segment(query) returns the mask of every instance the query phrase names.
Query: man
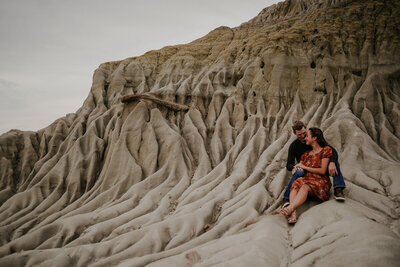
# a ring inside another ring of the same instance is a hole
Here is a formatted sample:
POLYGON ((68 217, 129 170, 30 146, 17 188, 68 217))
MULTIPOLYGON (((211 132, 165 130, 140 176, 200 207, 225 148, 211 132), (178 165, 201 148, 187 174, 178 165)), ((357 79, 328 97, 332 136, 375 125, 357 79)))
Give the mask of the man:
MULTIPOLYGON (((293 176, 290 180, 283 197, 283 208, 289 205, 289 201, 290 189, 294 181, 298 178, 304 176, 304 171, 300 168, 295 167, 295 160, 300 163, 300 159, 303 153, 309 150, 312 150, 312 148, 306 144, 305 138, 307 133, 306 126, 303 122, 299 121, 295 121, 292 126, 293 131, 297 138, 289 147, 288 158, 286 167, 289 172, 290 170, 293 176)), ((343 190, 346 186, 342 175, 338 161, 338 155, 336 150, 331 146, 332 150, 332 157, 330 158, 328 168, 329 176, 333 176, 334 196, 337 201, 345 201, 343 190)))

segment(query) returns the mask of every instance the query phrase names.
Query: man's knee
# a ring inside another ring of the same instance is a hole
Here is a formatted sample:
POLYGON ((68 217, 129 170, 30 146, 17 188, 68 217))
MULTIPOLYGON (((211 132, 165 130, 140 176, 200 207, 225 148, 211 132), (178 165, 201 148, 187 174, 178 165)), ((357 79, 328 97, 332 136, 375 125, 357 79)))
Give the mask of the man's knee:
POLYGON ((294 174, 296 177, 303 177, 304 175, 304 170, 297 169, 294 174))

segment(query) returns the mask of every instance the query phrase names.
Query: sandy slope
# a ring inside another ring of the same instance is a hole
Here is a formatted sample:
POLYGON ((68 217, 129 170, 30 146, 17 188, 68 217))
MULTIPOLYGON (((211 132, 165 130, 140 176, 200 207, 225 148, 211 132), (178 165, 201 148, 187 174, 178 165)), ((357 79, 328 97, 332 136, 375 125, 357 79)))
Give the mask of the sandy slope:
POLYGON ((103 64, 95 71, 91 91, 79 112, 59 119, 46 128, 37 132, 11 131, 0 136, 0 266, 143 266, 213 266, 217 265, 250 266, 398 266, 400 259, 400 177, 400 2, 394 1, 291 0, 265 9, 255 18, 234 29, 221 27, 192 43, 149 52, 142 56, 103 64), (296 118, 323 129, 328 141, 339 151, 340 162, 347 186, 345 204, 330 200, 321 204, 311 201, 301 208, 299 221, 294 227, 288 226, 284 217, 273 212, 278 206, 290 174, 284 169, 288 146, 294 138, 289 128, 296 118), (120 98, 132 94, 147 94, 131 102, 121 103, 120 98))

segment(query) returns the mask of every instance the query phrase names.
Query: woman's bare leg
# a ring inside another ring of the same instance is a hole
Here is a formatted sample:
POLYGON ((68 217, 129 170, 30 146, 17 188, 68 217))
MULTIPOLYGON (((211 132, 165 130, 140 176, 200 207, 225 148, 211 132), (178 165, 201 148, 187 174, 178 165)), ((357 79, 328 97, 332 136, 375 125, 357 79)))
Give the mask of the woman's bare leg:
MULTIPOLYGON (((288 217, 288 222, 291 223, 295 223, 297 220, 297 211, 295 207, 293 210, 289 210, 286 212, 290 215, 286 216, 288 217)), ((289 198, 289 202, 290 204, 293 203, 296 198, 298 194, 299 189, 293 189, 290 193, 289 198)))
POLYGON ((296 209, 306 201, 308 194, 311 190, 312 189, 308 186, 309 185, 303 184, 296 195, 293 196, 293 200, 290 201, 290 206, 292 206, 292 209, 296 209))
POLYGON ((301 187, 298 191, 292 190, 289 197, 290 197, 290 205, 284 209, 284 212, 289 215, 294 211, 301 205, 306 201, 308 195, 311 190, 311 188, 307 185, 305 184, 301 186, 301 187))
MULTIPOLYGON (((290 191, 289 200, 289 204, 291 204, 294 200, 295 199, 299 189, 295 188, 294 188, 290 191)), ((290 209, 286 209, 291 205, 287 206, 286 208, 282 209, 281 209, 280 213, 286 216, 290 216, 290 214, 295 210, 290 209)))
POLYGON ((294 201, 298 193, 299 189, 295 188, 297 189, 293 188, 294 189, 290 192, 289 199, 290 204, 292 204, 294 201))

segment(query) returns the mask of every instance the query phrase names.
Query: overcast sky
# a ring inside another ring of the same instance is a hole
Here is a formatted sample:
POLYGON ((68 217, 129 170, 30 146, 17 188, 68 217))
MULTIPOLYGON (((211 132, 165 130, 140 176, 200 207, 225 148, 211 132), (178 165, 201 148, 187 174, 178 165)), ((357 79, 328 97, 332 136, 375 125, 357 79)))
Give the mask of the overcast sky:
POLYGON ((264 8, 278 2, 274 0, 141 0, 72 0, 68 1, 56 0, 0 0, 0 134, 12 129, 29 130, 36 131, 47 126, 55 120, 69 113, 73 113, 82 105, 90 90, 93 72, 103 62, 118 60, 141 55, 150 50, 159 49, 165 46, 187 43, 205 35, 212 30, 220 26, 236 27, 254 17, 264 8))

